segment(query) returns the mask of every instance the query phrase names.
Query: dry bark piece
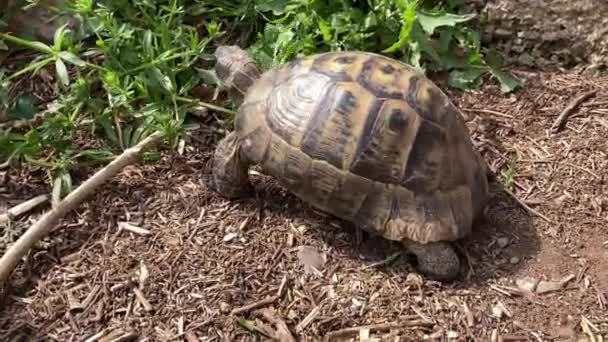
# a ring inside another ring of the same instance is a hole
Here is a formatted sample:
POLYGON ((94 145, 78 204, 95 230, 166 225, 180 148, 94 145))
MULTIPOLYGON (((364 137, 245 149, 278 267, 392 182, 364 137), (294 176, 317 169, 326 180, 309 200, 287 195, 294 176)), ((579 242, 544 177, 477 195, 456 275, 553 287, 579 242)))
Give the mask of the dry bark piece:
POLYGON ((573 275, 569 275, 557 281, 540 281, 536 289, 536 293, 543 294, 563 290, 568 283, 576 277, 573 275))

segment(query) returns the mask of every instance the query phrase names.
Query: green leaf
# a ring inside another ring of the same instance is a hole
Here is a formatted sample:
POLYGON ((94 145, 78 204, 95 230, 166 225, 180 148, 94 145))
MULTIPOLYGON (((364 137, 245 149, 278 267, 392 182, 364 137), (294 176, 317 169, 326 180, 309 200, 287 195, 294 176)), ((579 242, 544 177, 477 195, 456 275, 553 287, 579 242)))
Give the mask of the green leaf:
POLYGON ((29 119, 33 118, 37 111, 34 105, 34 97, 29 95, 22 95, 24 96, 19 96, 16 100, 14 105, 8 110, 7 115, 8 117, 16 119, 29 119))
POLYGON ((448 13, 428 13, 424 11, 418 11, 417 16, 419 22, 422 27, 429 35, 433 34, 437 27, 446 26, 450 26, 452 27, 459 23, 463 23, 472 19, 477 15, 475 14, 469 14, 459 15, 448 13))
POLYGON ((144 50, 147 55, 147 56, 152 57, 154 53, 154 50, 152 41, 153 35, 152 31, 148 30, 146 30, 145 32, 144 30, 143 46, 144 50))
POLYGON ((86 62, 74 54, 68 51, 62 51, 57 54, 61 57, 60 58, 72 64, 77 66, 82 67, 86 66, 86 62))
POLYGON ((501 70, 502 61, 499 54, 495 50, 491 49, 486 55, 486 62, 490 69, 490 71, 495 78, 499 81, 502 94, 503 93, 509 93, 522 86, 521 82, 510 74, 501 70))
POLYGON ((407 2, 403 0, 401 0, 400 5, 404 10, 402 17, 404 21, 399 34, 399 39, 389 47, 381 51, 384 53, 392 53, 406 46, 410 38, 410 35, 416 21, 416 14, 417 0, 411 2, 407 2))
POLYGON ((69 77, 67 69, 62 59, 58 58, 55 61, 56 71, 58 78, 63 85, 65 86, 69 85, 69 77))
POLYGON ((331 28, 323 18, 319 18, 318 24, 320 30, 322 34, 323 40, 326 44, 327 43, 331 42, 332 35, 331 34, 331 28))
POLYGON ((274 15, 279 16, 290 11, 299 6, 298 4, 294 4, 292 0, 267 0, 263 2, 255 5, 256 10, 263 12, 267 12, 271 11, 274 15))
POLYGON ((28 42, 31 46, 32 47, 42 52, 49 53, 47 54, 52 54, 53 52, 53 50, 47 45, 41 42, 37 41, 30 41, 32 42, 28 42))
POLYGON ((60 176, 56 176, 53 181, 52 194, 52 206, 55 207, 58 205, 61 200, 62 196, 63 178, 60 176))
POLYGON ((54 46, 53 46, 55 51, 60 51, 67 31, 66 32, 67 23, 55 30, 53 42, 54 40, 54 46))
POLYGON ((164 74, 162 72, 159 68, 154 67, 150 69, 154 78, 168 93, 172 93, 174 89, 173 84, 170 78, 164 74))
POLYGON ((62 195, 65 194, 65 195, 69 194, 72 190, 72 179, 70 174, 68 173, 70 172, 63 172, 61 177, 62 179, 63 186, 62 187, 62 195))
POLYGON ((448 85, 464 90, 468 90, 478 85, 478 81, 481 75, 483 75, 488 70, 482 67, 472 67, 462 70, 455 70, 450 73, 448 80, 448 85))

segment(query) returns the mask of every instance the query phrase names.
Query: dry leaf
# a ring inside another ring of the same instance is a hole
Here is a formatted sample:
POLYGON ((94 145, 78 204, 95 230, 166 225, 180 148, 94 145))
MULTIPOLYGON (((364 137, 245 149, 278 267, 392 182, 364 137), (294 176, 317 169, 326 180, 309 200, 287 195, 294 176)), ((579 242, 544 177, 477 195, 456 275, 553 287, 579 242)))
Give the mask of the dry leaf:
POLYGON ((309 246, 299 246, 297 254, 299 260, 302 265, 304 265, 304 269, 306 273, 315 273, 314 269, 321 271, 325 265, 326 259, 325 255, 319 252, 315 247, 309 246))

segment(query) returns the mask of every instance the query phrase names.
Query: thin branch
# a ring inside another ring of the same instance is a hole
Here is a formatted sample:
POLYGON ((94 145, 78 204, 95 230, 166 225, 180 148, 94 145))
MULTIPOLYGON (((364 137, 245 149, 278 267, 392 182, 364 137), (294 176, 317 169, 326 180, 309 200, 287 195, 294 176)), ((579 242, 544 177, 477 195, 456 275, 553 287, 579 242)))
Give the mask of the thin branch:
POLYGON ((504 188, 503 190, 517 202, 525 209, 532 214, 537 216, 541 218, 547 222, 551 224, 553 223, 550 219, 538 211, 532 208, 523 201, 516 196, 513 192, 508 189, 504 188))
POLYGON ((550 129, 555 133, 562 129, 571 113, 579 106, 585 101, 595 95, 597 91, 592 91, 579 96, 569 103, 567 107, 563 110, 554 122, 550 129))
POLYGON ((136 162, 140 155, 146 150, 159 141, 162 135, 159 131, 146 138, 135 146, 126 150, 119 156, 105 167, 97 172, 90 178, 83 183, 76 189, 65 197, 56 207, 46 213, 35 223, 7 250, 0 260, 0 284, 4 284, 21 258, 41 239, 47 235, 52 226, 68 213, 75 209, 80 204, 101 185, 125 167, 136 162))
POLYGON ((234 315, 236 315, 242 313, 261 307, 271 304, 277 300, 279 296, 271 296, 244 306, 235 309, 229 314, 234 315))
POLYGON ((406 327, 416 327, 431 326, 434 324, 426 320, 419 319, 415 320, 411 320, 393 323, 375 324, 364 326, 352 327, 334 331, 327 334, 325 337, 324 341, 330 341, 338 337, 342 337, 359 333, 363 329, 371 331, 384 331, 396 329, 402 329, 406 327))
POLYGON ((30 211, 35 208, 39 205, 47 201, 50 197, 46 194, 43 194, 30 199, 11 208, 5 213, 0 215, 0 225, 6 222, 22 215, 30 211))

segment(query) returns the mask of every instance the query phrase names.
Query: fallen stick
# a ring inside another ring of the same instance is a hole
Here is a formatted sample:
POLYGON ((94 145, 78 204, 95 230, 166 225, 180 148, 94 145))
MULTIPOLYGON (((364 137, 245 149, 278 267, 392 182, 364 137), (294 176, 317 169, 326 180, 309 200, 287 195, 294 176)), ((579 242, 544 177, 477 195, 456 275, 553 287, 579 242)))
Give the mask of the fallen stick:
POLYGON ((536 210, 532 208, 523 201, 516 196, 513 192, 505 188, 504 187, 504 191, 518 203, 525 209, 532 214, 537 216, 541 218, 547 222, 551 224, 553 223, 550 219, 541 213, 536 210))
POLYGON ((272 303, 278 299, 278 296, 272 296, 252 303, 235 309, 231 311, 230 315, 236 315, 242 313, 264 306, 268 305, 272 303))
POLYGON ((330 341, 330 340, 338 337, 342 337, 359 333, 360 330, 379 331, 385 331, 395 329, 400 329, 406 327, 419 327, 430 326, 435 325, 427 320, 418 319, 393 323, 377 324, 362 326, 346 328, 330 332, 324 337, 324 341, 330 341))
POLYGON ((0 260, 0 285, 4 284, 19 261, 38 241, 44 237, 55 223, 69 212, 73 210, 79 205, 92 193, 100 186, 126 166, 134 163, 139 156, 147 149, 160 140, 161 132, 155 132, 134 146, 126 150, 119 156, 102 169, 97 172, 64 198, 57 206, 46 213, 23 234, 5 253, 0 260))
POLYGON ((30 199, 9 209, 8 209, 6 213, 0 215, 0 224, 2 224, 28 212, 49 199, 49 195, 43 194, 30 199))
POLYGON ((595 95, 597 91, 592 91, 579 96, 569 103, 563 111, 559 115, 551 127, 551 129, 554 133, 559 131, 562 129, 571 113, 580 105, 585 101, 595 95))

